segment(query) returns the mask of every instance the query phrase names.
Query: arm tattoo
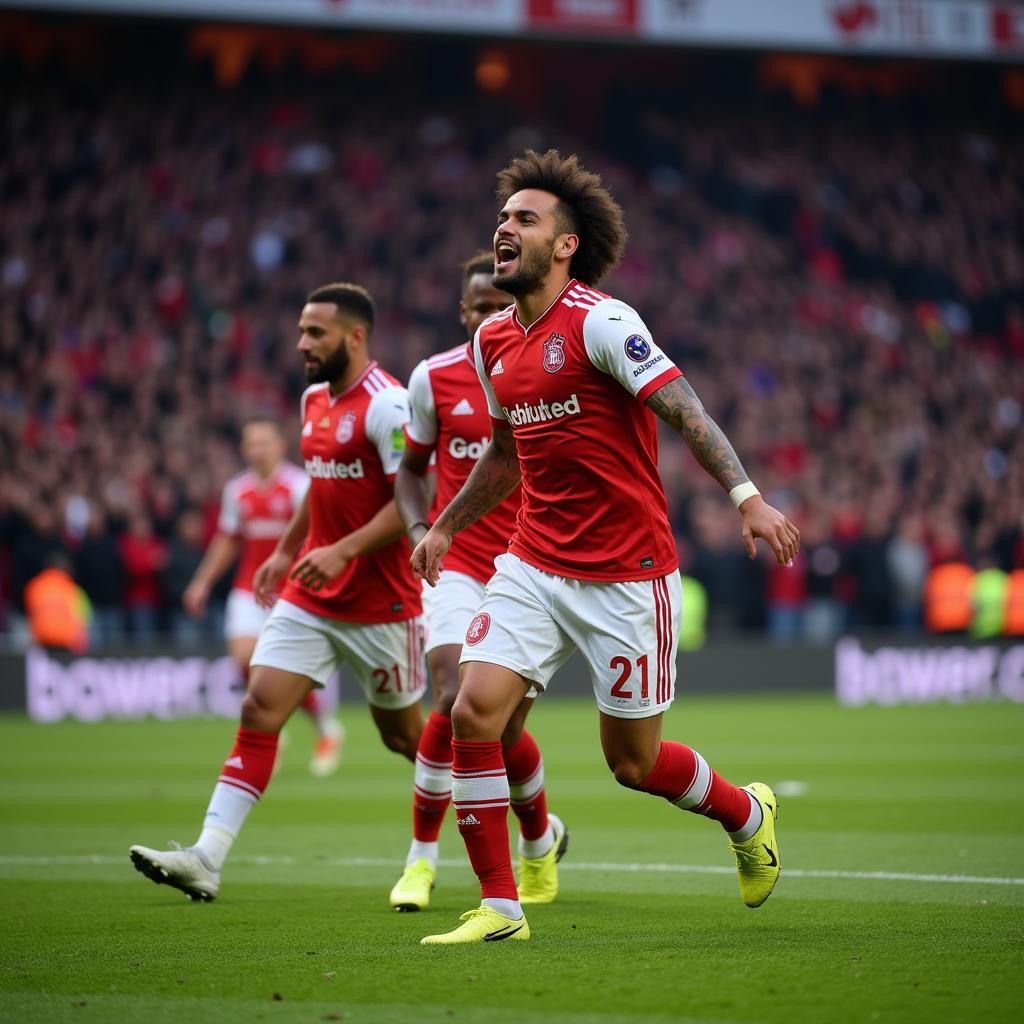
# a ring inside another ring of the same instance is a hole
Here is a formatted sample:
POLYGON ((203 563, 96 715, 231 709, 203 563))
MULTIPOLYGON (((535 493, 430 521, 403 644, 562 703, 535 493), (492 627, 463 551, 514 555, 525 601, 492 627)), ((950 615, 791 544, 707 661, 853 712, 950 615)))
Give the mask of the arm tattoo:
POLYGON ((453 534, 465 528, 483 516, 513 492, 520 482, 521 474, 517 450, 511 431, 496 429, 493 433, 491 442, 477 463, 463 487, 439 516, 434 526, 447 533, 453 534))
POLYGON ((679 433, 703 468, 727 491, 749 479, 728 439, 719 427, 705 411, 698 397, 683 377, 679 377, 659 389, 647 399, 646 405, 667 424, 679 433))

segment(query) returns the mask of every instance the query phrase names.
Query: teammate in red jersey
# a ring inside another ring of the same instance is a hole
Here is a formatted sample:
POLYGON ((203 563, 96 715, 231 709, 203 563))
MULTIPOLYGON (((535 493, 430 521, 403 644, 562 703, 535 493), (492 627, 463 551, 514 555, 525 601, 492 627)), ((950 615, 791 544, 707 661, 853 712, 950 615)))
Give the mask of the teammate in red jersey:
MULTIPOLYGON (((391 891, 391 905, 402 911, 426 908, 436 876, 439 831, 451 797, 452 730, 451 709, 458 691, 459 659, 466 630, 484 595, 485 584, 493 573, 494 559, 507 550, 522 500, 518 488, 486 516, 462 532, 446 559, 446 572, 436 588, 423 588, 427 660, 433 686, 434 708, 426 723, 417 753, 413 802, 413 837, 403 874, 391 891)), ((491 421, 472 357, 472 339, 483 320, 507 306, 508 295, 492 286, 493 255, 485 251, 464 263, 460 317, 469 341, 418 364, 409 382, 410 422, 406 429, 406 447, 396 480, 396 500, 411 540, 416 543, 428 531, 427 519, 436 516, 459 491, 488 442, 491 421), (428 470, 436 455, 436 489, 432 505, 428 497, 428 470)), ((533 700, 523 699, 501 737, 513 809, 520 823, 518 888, 521 903, 550 902, 558 895, 557 864, 567 848, 568 833, 560 819, 548 814, 542 756, 534 739, 522 726, 533 700)))
MULTIPOLYGON (((226 609, 225 631, 229 652, 239 665, 244 678, 248 679, 250 659, 260 630, 270 612, 257 604, 253 591, 253 579, 259 566, 271 555, 305 495, 309 482, 302 470, 285 459, 286 444, 279 422, 268 417, 253 417, 243 425, 241 450, 248 468, 228 481, 223 490, 217 531, 183 596, 183 606, 193 617, 204 614, 212 587, 237 560, 236 570, 226 609)), ((317 691, 311 691, 301 705, 317 729, 317 741, 309 771, 320 777, 332 774, 339 762, 344 734, 340 722, 327 712, 317 691)))
POLYGON ((155 882, 170 884, 197 900, 212 900, 218 893, 222 865, 248 814, 269 783, 282 726, 312 688, 322 685, 343 662, 347 663, 362 686, 384 745, 413 761, 423 727, 421 698, 424 691, 420 585, 409 571, 410 548, 393 500, 394 476, 403 451, 408 405, 405 389, 368 357, 367 343, 375 320, 370 294, 354 284, 332 284, 313 291, 301 313, 299 347, 311 385, 301 399, 301 448, 310 487, 273 553, 256 572, 253 590, 261 606, 274 606, 253 650, 250 684, 243 705, 237 739, 215 787, 198 841, 192 847, 164 852, 134 845, 129 852, 136 867, 155 882), (292 569, 279 599, 277 585, 292 569))
POLYGON ((727 439, 634 310, 594 288, 620 258, 626 237, 620 209, 596 176, 552 150, 542 156, 530 150, 498 175, 500 210, 494 241, 494 284, 514 296, 515 305, 483 322, 475 337, 475 361, 493 421, 492 439, 469 478, 414 550, 413 568, 433 586, 455 536, 522 484, 524 499, 509 553, 500 557, 483 602, 466 635, 460 692, 453 708, 453 800, 471 861, 481 883, 482 901, 453 932, 423 938, 425 944, 529 939, 530 931, 517 897, 508 848, 506 813, 509 793, 499 736, 529 687, 542 688, 575 649, 589 665, 600 714, 600 737, 606 760, 619 783, 716 819, 731 837, 744 902, 758 907, 771 893, 779 874, 775 796, 763 782, 739 788, 721 778, 693 748, 662 739, 662 716, 673 700, 680 599, 676 552, 656 460, 656 415, 680 433, 698 460, 733 498, 748 554, 755 556, 755 537, 767 540, 780 564, 788 564, 799 549, 799 531, 759 496, 727 439))

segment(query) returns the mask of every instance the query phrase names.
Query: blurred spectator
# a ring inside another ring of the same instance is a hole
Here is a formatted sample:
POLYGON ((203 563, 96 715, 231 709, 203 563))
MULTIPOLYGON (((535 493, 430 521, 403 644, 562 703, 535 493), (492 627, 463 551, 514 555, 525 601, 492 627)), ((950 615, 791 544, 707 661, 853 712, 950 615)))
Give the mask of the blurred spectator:
POLYGON ((145 514, 136 513, 131 516, 128 531, 120 536, 119 545, 126 576, 125 599, 128 621, 134 641, 141 645, 151 641, 156 634, 158 622, 157 618, 161 600, 160 575, 167 561, 167 551, 163 542, 155 536, 149 519, 145 514))
POLYGON ((806 566, 806 578, 807 600, 804 613, 803 638, 813 644, 826 644, 835 639, 841 631, 843 624, 843 609, 836 595, 836 581, 841 565, 841 556, 836 544, 832 541, 823 515, 812 513, 801 523, 801 548, 806 566))
POLYGON ((923 621, 922 608, 925 579, 928 571, 929 557, 924 543, 920 516, 907 515, 900 522, 896 533, 889 543, 886 553, 888 574, 892 584, 892 598, 895 626, 904 631, 920 630, 923 621))
POLYGON ((124 637, 124 613, 122 605, 125 576, 120 546, 108 527, 105 514, 100 506, 93 506, 90 512, 85 534, 75 556, 75 577, 92 604, 92 619, 91 636, 93 649, 100 649, 118 644, 124 637))
POLYGON ((882 509, 876 508, 870 511, 863 534, 849 546, 846 552, 845 569, 851 576, 855 590, 855 596, 852 611, 853 621, 858 628, 873 629, 883 629, 893 625, 892 605, 893 587, 889 572, 888 550, 890 542, 887 513, 882 509))
POLYGON ((169 545, 166 562, 162 570, 161 585, 164 604, 171 622, 176 643, 184 649, 194 648, 209 630, 208 615, 196 618, 188 614, 182 606, 182 598, 205 552, 203 516, 196 509, 186 509, 179 518, 175 535, 169 545))
POLYGON ((91 612, 88 600, 83 591, 72 579, 70 558, 62 552, 55 552, 48 556, 44 570, 28 582, 24 592, 24 601, 32 639, 36 644, 50 649, 80 653, 88 650, 89 624, 91 612))

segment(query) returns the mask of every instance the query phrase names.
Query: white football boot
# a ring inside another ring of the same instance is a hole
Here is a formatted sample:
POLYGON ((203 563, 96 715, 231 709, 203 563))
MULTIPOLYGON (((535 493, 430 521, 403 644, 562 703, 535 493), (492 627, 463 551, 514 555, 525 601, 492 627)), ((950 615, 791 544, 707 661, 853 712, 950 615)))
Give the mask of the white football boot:
POLYGON ((193 901, 211 902, 219 893, 220 872, 211 870, 197 853, 190 849, 173 844, 174 850, 160 851, 138 845, 130 847, 130 857, 135 868, 155 883, 169 885, 182 891, 193 901))

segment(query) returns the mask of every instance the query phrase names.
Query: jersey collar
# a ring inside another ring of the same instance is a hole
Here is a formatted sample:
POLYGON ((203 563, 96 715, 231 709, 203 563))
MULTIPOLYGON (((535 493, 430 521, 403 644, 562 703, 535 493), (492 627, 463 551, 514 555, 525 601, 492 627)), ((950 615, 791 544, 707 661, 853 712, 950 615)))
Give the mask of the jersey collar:
POLYGON ((518 317, 518 310, 515 306, 512 316, 512 320, 519 329, 523 333, 524 337, 528 337, 529 333, 548 318, 556 307, 566 295, 568 291, 578 283, 575 278, 571 278, 562 290, 540 316, 528 327, 523 326, 518 317))
POLYGON ((339 400, 349 395, 366 380, 369 375, 378 365, 377 361, 371 360, 367 366, 357 379, 352 382, 345 390, 335 395, 331 392, 329 381, 327 384, 327 394, 330 406, 332 406, 339 400))

